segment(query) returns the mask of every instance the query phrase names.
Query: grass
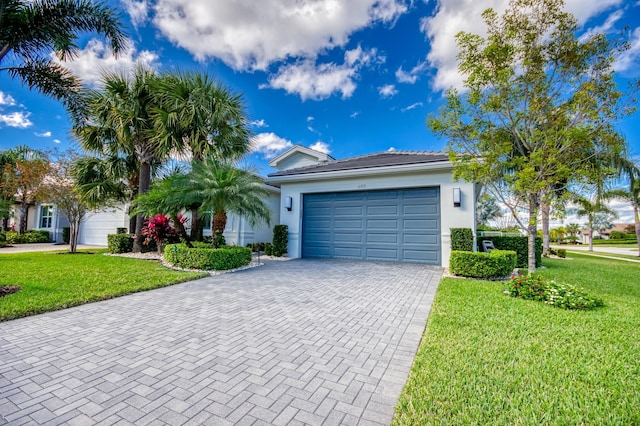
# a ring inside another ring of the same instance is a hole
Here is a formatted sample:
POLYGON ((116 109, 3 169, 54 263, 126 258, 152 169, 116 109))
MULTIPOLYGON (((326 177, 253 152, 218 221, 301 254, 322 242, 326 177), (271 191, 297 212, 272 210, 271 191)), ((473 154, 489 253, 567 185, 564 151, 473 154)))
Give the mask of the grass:
MULTIPOLYGON (((635 255, 631 254, 621 254, 617 253, 603 252, 595 250, 592 252, 577 251, 573 251, 567 250, 567 254, 570 254, 570 257, 573 257, 574 254, 580 254, 587 255, 592 254, 590 255, 605 256, 615 258, 629 259, 636 260, 640 260, 640 258, 637 253, 637 249, 635 250, 636 254, 635 255)), ((631 250, 630 253, 634 253, 631 250)))
POLYGON ((604 299, 605 307, 589 311, 566 311, 537 302, 511 298, 501 293, 505 283, 447 278, 441 282, 410 377, 397 405, 393 425, 463 424, 565 424, 570 425, 640 424, 640 280, 640 264, 571 254, 574 260, 543 260, 547 268, 539 271, 547 277, 584 287, 591 294, 604 299))
POLYGON ((207 275, 202 273, 180 272, 165 268, 159 262, 102 255, 103 250, 93 254, 60 254, 53 252, 6 254, 0 255, 0 286, 15 285, 22 287, 21 291, 0 298, 0 321, 51 311, 128 294, 166 286, 198 278, 207 275))

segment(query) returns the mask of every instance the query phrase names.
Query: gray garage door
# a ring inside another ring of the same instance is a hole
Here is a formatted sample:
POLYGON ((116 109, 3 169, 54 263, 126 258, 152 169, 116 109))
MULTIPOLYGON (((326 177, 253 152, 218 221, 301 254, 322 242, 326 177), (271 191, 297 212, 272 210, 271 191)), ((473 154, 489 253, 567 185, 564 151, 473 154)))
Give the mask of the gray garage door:
POLYGON ((303 198, 302 257, 335 258, 413 262, 441 265, 439 188, 417 188, 413 189, 305 194, 303 198))

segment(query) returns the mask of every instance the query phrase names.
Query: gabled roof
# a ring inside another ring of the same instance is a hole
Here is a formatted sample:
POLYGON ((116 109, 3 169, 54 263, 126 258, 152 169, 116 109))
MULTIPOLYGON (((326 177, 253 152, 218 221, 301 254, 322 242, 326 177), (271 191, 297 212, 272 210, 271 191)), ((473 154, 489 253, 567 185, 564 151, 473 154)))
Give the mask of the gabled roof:
POLYGON ((308 148, 298 144, 296 144, 291 148, 278 156, 272 159, 269 163, 270 167, 278 168, 278 164, 284 161, 293 156, 301 153, 311 157, 316 158, 318 162, 328 162, 335 161, 335 159, 329 155, 325 153, 308 148))
POLYGON ((299 175, 338 171, 342 171, 383 167, 443 162, 449 162, 449 158, 447 154, 443 152, 411 151, 388 151, 384 152, 369 154, 321 164, 292 169, 283 170, 269 174, 268 177, 273 177, 299 175))

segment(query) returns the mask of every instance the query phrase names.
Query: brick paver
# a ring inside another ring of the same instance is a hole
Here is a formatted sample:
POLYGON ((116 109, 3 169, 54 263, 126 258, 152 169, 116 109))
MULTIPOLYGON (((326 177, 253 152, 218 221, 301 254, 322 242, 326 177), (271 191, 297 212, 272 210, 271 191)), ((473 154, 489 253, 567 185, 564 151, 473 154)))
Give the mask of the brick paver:
POLYGON ((0 323, 0 424, 168 424, 327 425, 340 424, 385 425, 391 421, 395 404, 405 382, 415 355, 441 274, 441 269, 422 265, 326 260, 294 260, 286 262, 272 262, 260 267, 37 316, 0 323))

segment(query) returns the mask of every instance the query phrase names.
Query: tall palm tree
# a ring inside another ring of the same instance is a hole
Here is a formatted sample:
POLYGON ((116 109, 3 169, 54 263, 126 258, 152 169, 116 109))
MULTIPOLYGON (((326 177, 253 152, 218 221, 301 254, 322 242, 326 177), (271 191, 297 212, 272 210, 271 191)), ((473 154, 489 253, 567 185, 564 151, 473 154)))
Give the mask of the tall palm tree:
POLYGON ((619 162, 619 170, 622 175, 627 177, 629 181, 629 186, 625 189, 623 188, 612 191, 612 195, 628 202, 632 205, 634 212, 635 231, 637 239, 639 243, 639 249, 638 256, 640 256, 640 165, 639 165, 626 158, 619 162))
POLYGON ((578 206, 576 214, 579 216, 587 216, 587 229, 589 237, 589 246, 588 251, 593 251, 593 238, 594 222, 596 222, 596 218, 599 213, 612 214, 616 213, 608 207, 604 202, 614 196, 611 192, 606 192, 604 193, 600 193, 591 198, 581 196, 574 199, 572 202, 578 206))
POLYGON ((13 78, 17 78, 30 88, 62 101, 72 113, 78 113, 82 105, 79 92, 81 85, 80 80, 67 69, 51 60, 50 55, 53 51, 61 59, 73 58, 78 52, 77 39, 80 32, 97 32, 105 37, 114 53, 122 51, 126 45, 126 37, 121 28, 119 12, 101 2, 94 2, 86 0, 1 0, 0 5, 0 71, 7 71, 13 78), (9 59, 9 64, 4 63, 9 59))
MULTIPOLYGON (((138 196, 149 191, 153 166, 165 160, 171 152, 161 148, 156 142, 155 124, 153 115, 159 106, 156 88, 158 77, 151 71, 139 66, 131 77, 123 74, 105 73, 102 79, 103 89, 88 91, 86 99, 89 110, 89 119, 77 123, 74 130, 84 149, 112 159, 134 157, 139 168, 138 181, 138 196)), ((136 216, 134 251, 139 252, 142 247, 142 229, 145 218, 141 215, 136 216)))
MULTIPOLYGON (((158 131, 157 141, 162 150, 175 150, 195 161, 202 161, 207 157, 214 157, 222 159, 237 159, 249 151, 250 132, 248 128, 244 103, 240 94, 232 92, 207 74, 178 71, 164 75, 158 82, 158 93, 161 98, 161 107, 156 112, 155 117, 158 131)), ((202 239, 203 219, 198 217, 198 206, 192 206, 191 230, 193 239, 202 239)))
POLYGON ((150 213, 175 214, 181 210, 198 204, 200 213, 212 212, 214 220, 213 225, 213 246, 216 246, 217 237, 223 234, 226 225, 228 212, 246 218, 252 227, 261 222, 270 223, 270 211, 265 202, 269 195, 262 180, 251 170, 238 168, 234 162, 229 160, 223 160, 213 157, 209 157, 201 161, 194 161, 191 172, 181 175, 175 175, 167 179, 165 183, 154 186, 153 190, 138 199, 140 208, 150 213), (155 210, 154 204, 159 207, 160 211, 155 210))

